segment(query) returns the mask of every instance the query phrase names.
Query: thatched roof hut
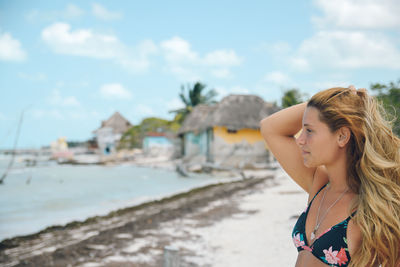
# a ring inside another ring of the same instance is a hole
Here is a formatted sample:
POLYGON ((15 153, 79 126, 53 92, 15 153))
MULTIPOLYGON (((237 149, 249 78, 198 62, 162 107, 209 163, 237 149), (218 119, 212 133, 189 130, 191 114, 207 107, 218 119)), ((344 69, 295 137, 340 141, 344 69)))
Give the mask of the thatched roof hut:
POLYGON ((96 130, 96 131, 102 128, 108 127, 113 129, 113 133, 123 133, 127 131, 131 126, 132 128, 132 124, 118 112, 115 112, 110 118, 104 121, 102 121, 101 126, 100 128, 96 130))
POLYGON ((229 95, 221 100, 218 104, 212 106, 202 105, 196 106, 183 123, 178 133, 182 134, 189 131, 200 131, 215 126, 224 126, 231 130, 237 130, 245 128, 254 129, 258 129, 260 120, 273 113, 279 110, 277 106, 271 103, 266 102, 261 98, 255 95, 229 95))
POLYGON ((182 124, 181 128, 179 129, 178 134, 181 134, 186 132, 193 131, 205 130, 207 127, 206 123, 207 119, 212 113, 212 112, 216 107, 216 105, 210 106, 202 104, 195 106, 191 113, 187 116, 182 124))

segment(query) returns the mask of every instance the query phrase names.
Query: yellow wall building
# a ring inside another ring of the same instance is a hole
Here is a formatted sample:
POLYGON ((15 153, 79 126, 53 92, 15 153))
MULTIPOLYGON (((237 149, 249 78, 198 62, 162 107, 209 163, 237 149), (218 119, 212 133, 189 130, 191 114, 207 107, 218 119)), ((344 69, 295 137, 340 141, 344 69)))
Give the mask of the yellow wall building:
POLYGON ((252 95, 230 95, 221 100, 218 104, 211 106, 202 105, 196 106, 184 121, 179 133, 182 138, 182 142, 183 146, 182 151, 183 156, 188 158, 196 156, 196 161, 210 162, 221 165, 238 166, 242 166, 254 163, 265 163, 271 161, 271 156, 259 130, 259 122, 265 117, 278 110, 276 106, 272 104, 264 102, 260 97, 252 95))

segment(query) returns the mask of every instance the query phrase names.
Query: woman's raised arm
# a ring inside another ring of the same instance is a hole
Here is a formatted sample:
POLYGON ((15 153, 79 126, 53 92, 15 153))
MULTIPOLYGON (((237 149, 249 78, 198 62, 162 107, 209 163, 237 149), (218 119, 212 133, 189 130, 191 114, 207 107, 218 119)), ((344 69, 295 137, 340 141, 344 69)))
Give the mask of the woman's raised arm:
POLYGON ((300 149, 296 143, 295 136, 302 128, 302 120, 304 112, 306 108, 306 103, 302 103, 287 108, 273 114, 263 119, 260 124, 261 133, 267 144, 270 150, 283 168, 294 181, 302 187, 308 194, 312 185, 315 168, 309 168, 304 165, 300 149))

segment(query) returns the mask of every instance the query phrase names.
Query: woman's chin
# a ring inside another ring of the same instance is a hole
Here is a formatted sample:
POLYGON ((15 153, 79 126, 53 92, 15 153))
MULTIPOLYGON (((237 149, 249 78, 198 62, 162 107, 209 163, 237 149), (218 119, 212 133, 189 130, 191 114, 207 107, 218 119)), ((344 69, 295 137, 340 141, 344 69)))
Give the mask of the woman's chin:
POLYGON ((304 159, 303 162, 304 166, 308 168, 317 167, 317 166, 308 160, 304 159))

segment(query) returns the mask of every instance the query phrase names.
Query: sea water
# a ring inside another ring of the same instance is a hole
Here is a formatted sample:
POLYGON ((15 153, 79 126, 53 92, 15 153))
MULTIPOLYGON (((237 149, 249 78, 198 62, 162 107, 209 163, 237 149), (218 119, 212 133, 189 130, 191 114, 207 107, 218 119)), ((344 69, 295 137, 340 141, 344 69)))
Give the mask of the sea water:
MULTIPOLYGON (((51 162, 43 162, 33 167, 26 167, 22 160, 17 158, 13 167, 0 187, 0 240, 7 238, 34 233, 53 225, 62 225, 75 220, 82 221, 91 216, 104 215, 113 210, 139 204, 144 202, 185 191, 208 184, 222 181, 225 179, 218 179, 205 175, 198 175, 187 178, 179 176, 176 172, 160 169, 137 167, 133 165, 101 166, 96 165, 86 166, 59 165, 51 162)), ((2 175, 10 161, 10 156, 0 155, 0 175, 2 175)))

